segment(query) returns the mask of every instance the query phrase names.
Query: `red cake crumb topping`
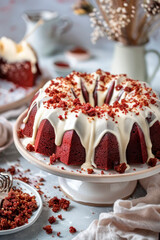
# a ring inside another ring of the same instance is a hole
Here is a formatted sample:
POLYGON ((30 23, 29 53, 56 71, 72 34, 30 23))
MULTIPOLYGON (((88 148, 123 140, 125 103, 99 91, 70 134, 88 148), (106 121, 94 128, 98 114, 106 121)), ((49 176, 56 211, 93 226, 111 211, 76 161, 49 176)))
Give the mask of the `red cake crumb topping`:
POLYGON ((53 230, 52 231, 51 225, 47 225, 44 227, 43 228, 46 232, 48 234, 52 234, 53 230))
POLYGON ((29 143, 28 145, 27 143, 26 149, 30 152, 35 151, 35 149, 33 145, 29 143))
POLYGON ((0 172, 5 172, 5 169, 4 168, 0 168, 0 172))
POLYGON ((87 172, 88 174, 92 174, 94 172, 93 169, 89 168, 88 167, 87 172))
POLYGON ((77 232, 76 227, 75 229, 72 225, 69 229, 69 232, 73 234, 73 233, 77 232))
POLYGON ((62 214, 58 215, 58 218, 62 220, 62 215, 60 215, 62 214))
POLYGON ((13 175, 17 172, 16 171, 14 166, 12 166, 6 170, 8 171, 6 172, 10 172, 11 175, 13 175))
POLYGON ((50 224, 52 224, 56 222, 56 218, 53 216, 51 216, 48 220, 50 224))
POLYGON ((18 138, 24 138, 23 130, 21 129, 17 131, 17 134, 18 138))
POLYGON ((148 162, 148 165, 152 167, 156 166, 157 162, 157 158, 150 158, 148 162))
POLYGON ((7 197, 4 200, 2 204, 2 208, 0 208, 0 230, 4 230, 11 229, 24 225, 26 223, 28 223, 28 220, 31 216, 34 210, 35 211, 38 207, 35 198, 35 196, 31 196, 27 193, 22 192, 20 189, 16 189, 14 188, 9 192, 7 197))
POLYGON ((114 170, 118 172, 119 173, 124 173, 127 167, 126 163, 121 163, 123 164, 120 164, 116 166, 114 166, 114 170))
POLYGON ((61 234, 61 232, 58 232, 57 234, 58 238, 61 234))
POLYGON ((55 212, 57 212, 61 209, 65 210, 66 212, 69 207, 70 204, 71 203, 67 200, 63 198, 59 199, 56 197, 53 198, 48 201, 49 205, 49 207, 52 207, 52 211, 55 212))

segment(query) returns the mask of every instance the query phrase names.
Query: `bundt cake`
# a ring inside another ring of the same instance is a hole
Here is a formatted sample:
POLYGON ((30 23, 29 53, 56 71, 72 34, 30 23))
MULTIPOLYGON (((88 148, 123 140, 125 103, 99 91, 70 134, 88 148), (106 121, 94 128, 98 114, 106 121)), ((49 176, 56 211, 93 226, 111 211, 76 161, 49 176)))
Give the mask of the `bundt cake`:
POLYGON ((5 37, 0 38, 0 78, 3 79, 10 81, 16 84, 17 85, 24 87, 30 87, 34 86, 36 79, 40 74, 39 66, 38 65, 37 58, 32 48, 28 45, 26 41, 22 41, 18 44, 17 44, 13 41, 12 40, 5 37))
POLYGON ((32 101, 27 114, 24 120, 25 125, 21 132, 20 137, 24 136, 24 143, 28 150, 31 150, 47 156, 52 156, 52 160, 58 160, 68 165, 81 165, 81 169, 91 169, 93 167, 105 170, 112 169, 122 172, 131 164, 140 164, 147 163, 154 166, 160 153, 160 125, 159 121, 160 117, 160 102, 156 93, 145 83, 130 79, 125 75, 112 75, 99 69, 94 73, 89 74, 85 73, 73 72, 65 78, 60 77, 52 80, 46 83, 43 88, 38 91, 32 101))

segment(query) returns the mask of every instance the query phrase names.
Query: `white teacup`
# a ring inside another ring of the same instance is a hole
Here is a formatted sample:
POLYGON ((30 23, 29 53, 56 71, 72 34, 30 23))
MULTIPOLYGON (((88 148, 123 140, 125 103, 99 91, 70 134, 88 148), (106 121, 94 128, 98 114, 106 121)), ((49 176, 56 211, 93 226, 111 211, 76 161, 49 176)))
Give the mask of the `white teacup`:
POLYGON ((25 36, 27 36, 28 34, 27 40, 28 44, 29 42, 33 48, 34 48, 38 55, 48 55, 56 51, 58 47, 59 40, 62 34, 68 31, 72 25, 70 20, 68 18, 64 17, 60 17, 58 13, 57 12, 49 11, 43 10, 45 11, 36 11, 32 10, 30 11, 26 11, 22 16, 26 24, 26 31, 25 36), (40 19, 42 19, 43 23, 42 25, 38 26, 36 30, 32 33, 33 30, 40 19))

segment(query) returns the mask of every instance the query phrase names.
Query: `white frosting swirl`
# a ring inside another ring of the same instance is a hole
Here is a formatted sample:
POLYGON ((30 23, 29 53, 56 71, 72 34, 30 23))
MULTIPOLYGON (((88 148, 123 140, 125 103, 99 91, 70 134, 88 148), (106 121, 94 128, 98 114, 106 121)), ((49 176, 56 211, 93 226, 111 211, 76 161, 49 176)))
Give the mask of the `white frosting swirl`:
POLYGON ((4 146, 7 142, 8 138, 8 130, 6 126, 5 127, 5 123, 4 125, 1 121, 0 124, 0 147, 4 146))
POLYGON ((27 61, 31 62, 32 69, 32 73, 36 73, 37 71, 36 65, 37 59, 35 54, 33 50, 28 44, 26 41, 22 41, 19 43, 18 44, 16 43, 12 40, 8 38, 4 37, 0 38, 0 57, 1 57, 5 60, 10 63, 17 62, 27 61))

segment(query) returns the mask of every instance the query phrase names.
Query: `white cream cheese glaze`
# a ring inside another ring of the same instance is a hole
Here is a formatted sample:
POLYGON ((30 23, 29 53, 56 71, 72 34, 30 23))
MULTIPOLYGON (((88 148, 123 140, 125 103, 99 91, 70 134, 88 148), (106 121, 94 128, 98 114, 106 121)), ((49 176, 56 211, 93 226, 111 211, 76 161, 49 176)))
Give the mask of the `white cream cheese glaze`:
POLYGON ((16 62, 29 61, 31 64, 32 69, 32 73, 36 73, 37 71, 36 65, 37 61, 36 55, 35 54, 33 50, 28 44, 27 42, 22 40, 20 43, 16 43, 12 40, 8 38, 4 37, 0 38, 0 57, 7 61, 7 62, 12 63, 16 62))
POLYGON ((160 120, 160 102, 157 95, 153 91, 146 83, 128 79, 126 75, 112 75, 101 70, 97 70, 97 72, 90 74, 82 74, 75 72, 72 73, 65 78, 60 78, 54 79, 46 83, 44 87, 40 89, 38 97, 33 101, 24 122, 25 124, 27 122, 29 115, 34 106, 37 105, 37 111, 34 122, 32 138, 26 138, 24 145, 29 143, 34 144, 38 127, 43 119, 48 119, 54 129, 56 138, 55 139, 55 143, 57 146, 61 145, 62 139, 65 131, 71 130, 75 130, 79 137, 86 153, 86 159, 82 167, 86 169, 95 167, 94 158, 95 148, 97 147, 105 133, 109 132, 116 136, 119 145, 120 163, 125 162, 127 165, 126 155, 126 151, 130 138, 130 133, 134 124, 137 123, 143 132, 146 144, 148 155, 148 160, 154 156, 151 150, 152 146, 149 129, 155 122, 160 120), (85 101, 81 87, 81 83, 82 81, 88 93, 90 103, 93 107, 95 102, 93 94, 97 83, 97 93, 98 107, 95 108, 97 112, 101 113, 100 115, 90 116, 81 109, 74 111, 73 100, 76 94, 80 100, 81 103, 85 103, 85 101), (67 95, 61 99, 67 103, 67 119, 65 119, 65 111, 60 107, 56 107, 54 108, 52 104, 47 105, 48 100, 52 99, 46 91, 46 89, 61 91, 67 95), (103 104, 112 84, 115 82, 114 89, 110 100, 109 105, 103 104), (120 107, 124 105, 124 100, 127 104, 126 111, 120 107), (151 115, 153 119, 149 122, 145 119, 151 115), (116 108, 115 106, 115 101, 119 104, 116 108), (110 111, 112 111, 114 117, 111 116, 110 111), (139 94, 135 94, 135 91, 139 91, 139 94), (127 88, 131 88, 128 93, 127 88), (60 114, 63 119, 59 119, 60 114), (117 88, 121 85, 121 89, 117 88))

